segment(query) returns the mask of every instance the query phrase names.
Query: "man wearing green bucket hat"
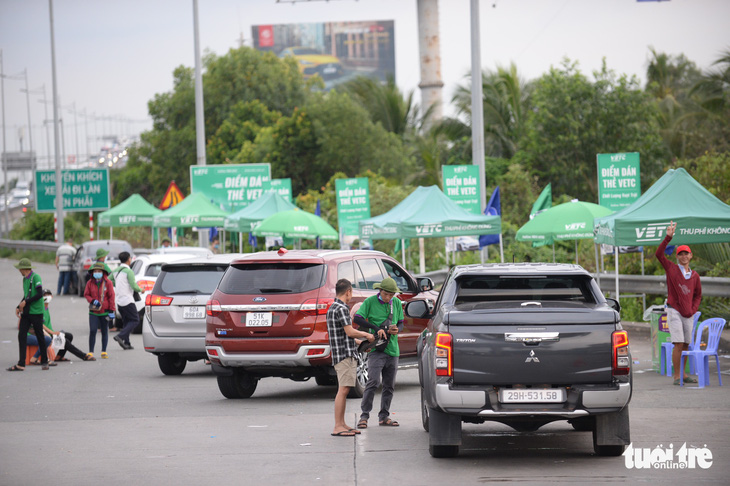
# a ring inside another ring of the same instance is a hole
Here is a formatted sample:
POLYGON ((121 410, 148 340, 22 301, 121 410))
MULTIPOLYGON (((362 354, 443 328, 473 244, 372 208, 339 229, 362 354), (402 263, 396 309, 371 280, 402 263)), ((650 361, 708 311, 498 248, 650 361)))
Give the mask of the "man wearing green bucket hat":
MULTIPOLYGON (((19 351, 19 359, 17 364, 10 367, 7 371, 20 371, 24 370, 26 358, 27 335, 31 326, 37 336, 43 336, 44 305, 42 284, 40 275, 34 272, 31 261, 24 257, 15 266, 23 277, 23 297, 16 309, 16 315, 19 319, 18 329, 19 351)), ((42 368, 44 370, 48 370, 50 365, 48 359, 46 343, 44 339, 39 339, 39 346, 42 368)))
POLYGON ((394 295, 401 291, 392 277, 384 278, 381 283, 373 285, 375 289, 380 289, 379 293, 365 299, 352 320, 358 325, 360 330, 372 329, 371 333, 375 334, 382 339, 382 345, 375 344, 368 355, 368 379, 361 403, 361 413, 357 428, 366 428, 372 407, 375 392, 379 385, 382 377, 381 405, 378 414, 380 426, 388 426, 395 427, 400 426, 398 422, 390 418, 390 405, 392 400, 399 358, 398 333, 403 329, 404 315, 401 301, 394 295))

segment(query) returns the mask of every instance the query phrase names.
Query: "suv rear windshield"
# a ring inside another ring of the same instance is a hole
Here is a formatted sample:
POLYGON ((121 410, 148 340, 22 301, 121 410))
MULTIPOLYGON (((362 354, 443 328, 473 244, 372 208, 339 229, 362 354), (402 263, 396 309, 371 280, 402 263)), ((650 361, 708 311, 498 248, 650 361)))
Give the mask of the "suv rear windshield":
POLYGON ((160 295, 193 294, 212 294, 219 282, 228 265, 186 265, 184 266, 168 266, 161 272, 156 282, 153 292, 160 295))
POLYGON ((467 275, 458 278, 459 285, 456 304, 482 302, 517 301, 568 301, 585 304, 596 304, 595 299, 590 289, 591 278, 581 275, 559 276, 508 276, 486 275, 467 275))
POLYGON ((277 293, 281 294, 296 293, 301 293, 317 289, 322 286, 325 280, 326 266, 322 264, 298 263, 252 263, 232 265, 221 280, 219 288, 225 294, 268 294, 277 293))

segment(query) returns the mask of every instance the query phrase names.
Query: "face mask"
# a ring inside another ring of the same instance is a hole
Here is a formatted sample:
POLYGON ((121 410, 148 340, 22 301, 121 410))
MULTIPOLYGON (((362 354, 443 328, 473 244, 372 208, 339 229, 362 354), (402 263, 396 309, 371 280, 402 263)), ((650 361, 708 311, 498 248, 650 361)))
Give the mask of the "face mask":
POLYGON ((93 277, 98 280, 102 278, 103 274, 100 272, 95 272, 94 274, 93 272, 93 277))
POLYGON ((44 299, 45 304, 50 304, 51 300, 52 302, 52 297, 50 296, 45 296, 44 299))

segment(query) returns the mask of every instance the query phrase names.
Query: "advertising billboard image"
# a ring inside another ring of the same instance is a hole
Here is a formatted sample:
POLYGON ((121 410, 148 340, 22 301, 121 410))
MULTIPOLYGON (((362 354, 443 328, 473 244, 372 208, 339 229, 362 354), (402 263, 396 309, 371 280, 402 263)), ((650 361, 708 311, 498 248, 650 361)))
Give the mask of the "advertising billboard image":
POLYGON ((295 59, 300 71, 305 79, 318 75, 324 80, 326 89, 359 76, 369 76, 384 81, 390 76, 395 77, 394 25, 392 21, 367 21, 266 25, 252 26, 252 35, 255 49, 269 51, 283 58, 289 56, 295 59))

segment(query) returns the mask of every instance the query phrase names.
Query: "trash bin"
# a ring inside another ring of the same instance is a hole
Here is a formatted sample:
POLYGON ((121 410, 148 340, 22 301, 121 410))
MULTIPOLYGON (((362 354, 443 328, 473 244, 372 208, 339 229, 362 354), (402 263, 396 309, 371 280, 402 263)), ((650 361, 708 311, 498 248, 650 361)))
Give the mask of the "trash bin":
MULTIPOLYGON (((652 306, 650 331, 652 347, 652 370, 659 372, 660 370, 660 360, 662 343, 667 342, 672 342, 667 324, 667 315, 664 306, 652 306)), ((666 358, 671 360, 671 355, 666 358)))

